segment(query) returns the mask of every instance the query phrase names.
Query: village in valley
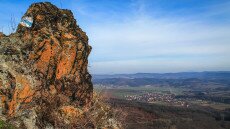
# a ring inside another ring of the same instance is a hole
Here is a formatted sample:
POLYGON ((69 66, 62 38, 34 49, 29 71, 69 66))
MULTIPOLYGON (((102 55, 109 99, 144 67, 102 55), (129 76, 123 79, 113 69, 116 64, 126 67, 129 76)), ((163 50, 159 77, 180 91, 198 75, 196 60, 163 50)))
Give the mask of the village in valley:
POLYGON ((176 99, 174 94, 169 94, 153 93, 145 93, 147 94, 135 95, 126 95, 123 97, 127 100, 133 101, 137 101, 151 103, 158 103, 170 105, 177 106, 189 107, 188 101, 187 103, 185 100, 180 99, 176 99))

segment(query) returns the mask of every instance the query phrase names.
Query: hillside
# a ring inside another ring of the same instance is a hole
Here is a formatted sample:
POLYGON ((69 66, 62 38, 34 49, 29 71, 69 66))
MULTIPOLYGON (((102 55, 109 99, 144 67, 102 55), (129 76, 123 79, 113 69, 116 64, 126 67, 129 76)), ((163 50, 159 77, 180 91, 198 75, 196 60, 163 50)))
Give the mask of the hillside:
POLYGON ((160 105, 143 103, 139 102, 134 102, 118 99, 111 99, 107 102, 114 107, 114 108, 122 110, 124 114, 123 123, 125 128, 128 129, 229 129, 230 127, 230 111, 226 110, 222 112, 209 108, 203 108, 199 107, 195 108, 189 108, 165 106, 160 105), (225 115, 225 119, 223 119, 222 115, 225 115))

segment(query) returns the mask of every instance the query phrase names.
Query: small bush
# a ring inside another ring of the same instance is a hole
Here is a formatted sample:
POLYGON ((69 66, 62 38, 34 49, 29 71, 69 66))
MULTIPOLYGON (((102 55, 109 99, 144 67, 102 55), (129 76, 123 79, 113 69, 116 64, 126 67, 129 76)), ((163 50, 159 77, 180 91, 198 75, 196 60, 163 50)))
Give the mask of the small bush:
POLYGON ((2 120, 0 120, 0 129, 16 129, 14 126, 2 120))

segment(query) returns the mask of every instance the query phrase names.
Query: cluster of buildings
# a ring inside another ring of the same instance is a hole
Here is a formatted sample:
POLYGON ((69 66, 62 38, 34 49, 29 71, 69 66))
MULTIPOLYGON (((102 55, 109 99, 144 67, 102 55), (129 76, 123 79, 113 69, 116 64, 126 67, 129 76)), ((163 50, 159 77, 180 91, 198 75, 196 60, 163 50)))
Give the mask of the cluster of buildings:
POLYGON ((178 106, 189 107, 189 104, 181 99, 176 99, 174 94, 169 94, 153 93, 145 93, 147 94, 133 95, 126 95, 124 96, 126 100, 137 101, 152 103, 160 103, 158 102, 165 103, 171 105, 178 106))

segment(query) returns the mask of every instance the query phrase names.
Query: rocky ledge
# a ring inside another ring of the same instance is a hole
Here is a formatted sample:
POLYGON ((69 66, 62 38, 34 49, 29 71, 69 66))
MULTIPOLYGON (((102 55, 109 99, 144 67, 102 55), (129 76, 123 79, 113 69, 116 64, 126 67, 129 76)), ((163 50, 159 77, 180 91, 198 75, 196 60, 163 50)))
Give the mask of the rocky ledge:
POLYGON ((22 23, 18 25, 17 31, 8 36, 1 33, 0 36, 0 105, 0 116, 4 119, 15 122, 18 127, 35 128, 41 128, 53 125, 63 121, 68 123, 68 117, 74 117, 79 115, 82 111, 81 108, 89 105, 92 98, 93 88, 91 81, 91 76, 88 72, 87 68, 88 62, 88 57, 92 48, 88 43, 88 38, 85 32, 82 31, 77 24, 71 11, 64 9, 60 9, 50 3, 49 2, 32 4, 22 18, 22 23))

